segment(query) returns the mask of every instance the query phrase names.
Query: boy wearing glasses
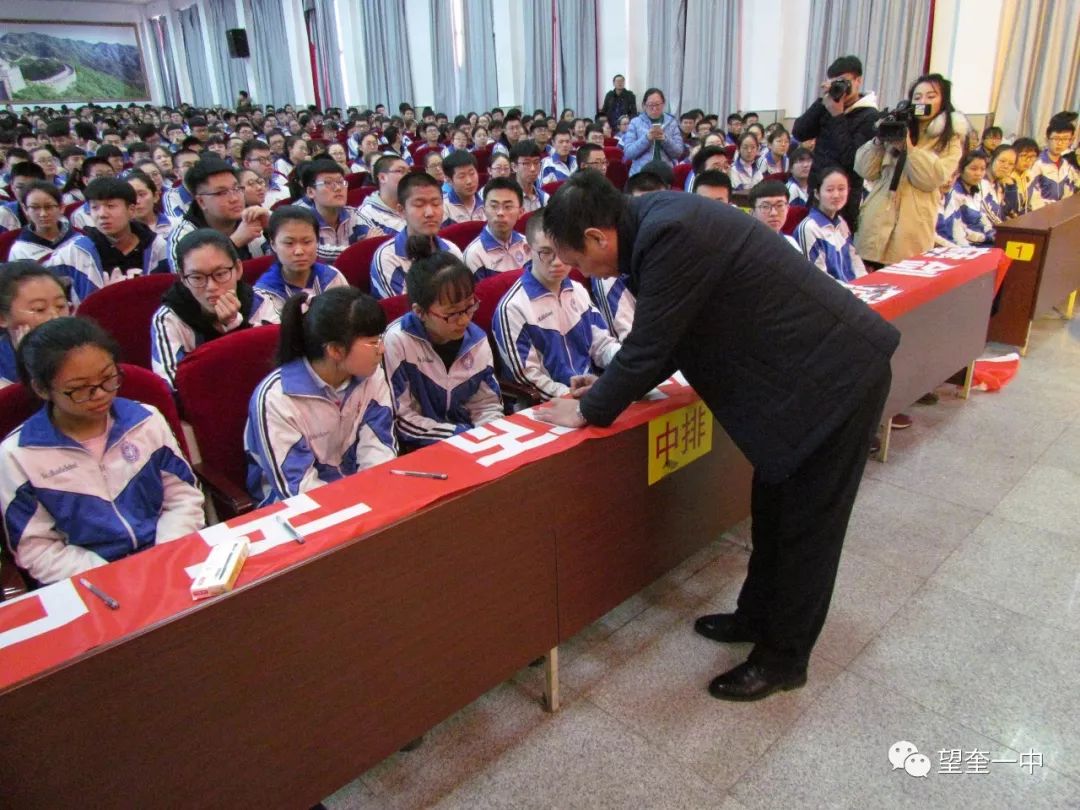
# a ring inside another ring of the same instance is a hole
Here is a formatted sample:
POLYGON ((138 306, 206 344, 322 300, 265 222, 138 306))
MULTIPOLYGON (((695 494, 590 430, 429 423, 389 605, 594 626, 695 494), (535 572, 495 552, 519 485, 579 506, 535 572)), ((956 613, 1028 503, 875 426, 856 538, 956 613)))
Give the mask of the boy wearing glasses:
POLYGON ((534 141, 522 140, 515 144, 510 153, 511 162, 517 181, 523 192, 523 208, 525 213, 539 210, 546 204, 548 196, 540 187, 539 180, 542 157, 541 149, 534 141))
POLYGON ((524 236, 513 229, 522 212, 523 193, 515 180, 508 178, 492 178, 484 188, 483 202, 487 223, 479 235, 464 250, 464 262, 477 282, 495 274, 524 267, 530 257, 529 247, 524 236))
POLYGON ((179 241, 189 233, 208 226, 231 239, 242 261, 266 254, 270 250, 264 234, 270 215, 269 209, 254 206, 246 207, 244 193, 234 169, 213 155, 199 160, 185 173, 184 186, 193 198, 193 203, 168 236, 169 269, 178 274, 179 262, 176 250, 179 241))
POLYGON ((569 278, 570 267, 559 260, 552 242, 543 230, 543 211, 531 216, 526 228, 526 234, 532 257, 521 277, 506 293, 497 305, 493 323, 493 332, 502 361, 516 382, 531 388, 544 400, 564 396, 608 365, 621 347, 598 310, 593 306, 585 287, 569 278))
POLYGON ((1046 130, 1047 148, 1041 153, 1030 171, 1032 179, 1028 192, 1030 210, 1036 210, 1050 203, 1062 200, 1076 193, 1080 185, 1080 174, 1063 156, 1068 149, 1075 135, 1075 125, 1068 119, 1061 117, 1054 117, 1046 130))
POLYGON ((764 181, 753 187, 749 193, 749 200, 753 217, 767 226, 775 233, 779 234, 797 251, 802 252, 798 243, 793 237, 781 233, 781 229, 785 223, 789 206, 787 189, 784 183, 777 181, 764 181))
POLYGON ((59 275, 66 276, 71 281, 71 303, 74 308, 89 295, 104 286, 136 276, 157 272, 167 272, 165 240, 145 224, 135 219, 136 194, 134 188, 125 181, 114 178, 99 178, 88 184, 85 193, 94 225, 86 228, 82 234, 61 244, 46 263, 59 275))
POLYGON ((291 195, 284 177, 274 172, 274 163, 270 146, 265 142, 258 140, 245 141, 241 148, 241 163, 244 168, 253 171, 266 182, 267 192, 264 204, 267 208, 282 200, 290 198, 291 195))
POLYGON ((319 226, 317 261, 331 265, 348 246, 366 237, 386 235, 384 231, 369 224, 360 214, 359 210, 346 205, 347 197, 347 183, 344 169, 332 160, 320 159, 302 165, 300 175, 301 182, 305 190, 305 196, 298 204, 310 208, 315 215, 319 226))

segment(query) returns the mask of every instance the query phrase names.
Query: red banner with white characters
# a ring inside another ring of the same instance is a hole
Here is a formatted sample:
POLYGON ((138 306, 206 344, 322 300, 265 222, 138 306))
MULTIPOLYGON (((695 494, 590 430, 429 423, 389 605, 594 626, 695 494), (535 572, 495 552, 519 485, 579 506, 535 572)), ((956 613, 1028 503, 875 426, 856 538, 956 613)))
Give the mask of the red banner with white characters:
MULTIPOLYGON (((699 399, 678 374, 644 400, 631 406, 610 428, 563 429, 531 418, 531 410, 517 413, 345 479, 88 572, 81 576, 120 604, 114 611, 75 579, 62 581, 0 605, 0 690, 62 664, 101 645, 109 644, 214 601, 192 602, 190 584, 214 544, 242 536, 251 539, 251 550, 235 588, 240 590, 315 555, 396 522, 433 503, 590 440, 600 439, 638 426, 699 399), (445 479, 397 476, 393 469, 447 474, 445 479), (282 516, 305 537, 305 544, 296 543, 277 517, 282 516)), ((917 257, 905 272, 878 271, 852 286, 869 288, 864 297, 887 318, 895 317, 985 272, 999 270, 1001 250, 978 251, 965 258, 932 254, 917 257)))

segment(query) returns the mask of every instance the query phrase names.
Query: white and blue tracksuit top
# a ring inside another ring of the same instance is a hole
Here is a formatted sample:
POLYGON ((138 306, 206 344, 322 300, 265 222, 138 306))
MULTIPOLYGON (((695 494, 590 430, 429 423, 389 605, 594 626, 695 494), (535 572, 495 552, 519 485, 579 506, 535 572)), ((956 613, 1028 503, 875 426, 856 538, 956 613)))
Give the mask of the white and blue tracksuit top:
POLYGON ((0 203, 0 233, 21 229, 24 225, 18 202, 12 201, 0 203))
POLYGON ((396 425, 403 442, 413 445, 425 445, 444 439, 503 416, 501 392, 495 377, 493 357, 486 333, 474 324, 469 324, 458 353, 449 370, 434 349, 422 321, 411 311, 389 325, 384 337, 384 362, 396 405, 396 425))
MULTIPOLYGON (((104 268, 97 248, 88 236, 81 234, 60 244, 45 264, 59 275, 71 279, 71 304, 74 309, 90 294, 110 284, 119 282, 140 274, 139 270, 130 270, 123 274, 118 273, 118 268, 104 268)), ((141 275, 160 272, 168 272, 167 249, 166 241, 160 235, 155 235, 154 239, 144 251, 141 264, 141 275)))
POLYGON ((352 378, 335 392, 317 375, 306 359, 301 358, 290 362, 275 370, 258 385, 250 400, 244 443, 248 462, 247 489, 261 506, 288 498, 396 457, 393 404, 389 385, 381 365, 369 379, 352 378))
POLYGON ((60 221, 61 232, 56 242, 51 242, 34 232, 31 226, 23 227, 9 251, 8 261, 24 260, 28 259, 41 263, 45 263, 59 246, 78 235, 70 226, 67 221, 60 221))
POLYGON ((1049 157, 1049 151, 1044 149, 1036 160, 1029 172, 1032 179, 1028 189, 1029 210, 1036 210, 1052 202, 1059 201, 1077 193, 1080 188, 1080 173, 1062 157, 1057 164, 1049 157))
POLYGON ((961 246, 977 246, 993 242, 995 230, 984 209, 984 189, 967 187, 959 177, 944 196, 936 227, 939 236, 950 243, 961 246))
POLYGON ((0 335, 0 389, 19 381, 16 358, 16 350, 6 329, 0 335))
POLYGON ((792 178, 787 181, 786 186, 788 190, 789 204, 793 205, 797 205, 809 208, 810 204, 809 199, 809 189, 804 190, 800 187, 797 181, 792 178))
POLYGON ((406 224, 403 216, 398 212, 387 205, 381 198, 377 191, 365 198, 359 210, 360 216, 368 223, 369 227, 381 229, 385 235, 396 235, 405 230, 406 224))
MULTIPOLYGON (((373 255, 370 270, 370 293, 377 299, 389 298, 404 293, 406 275, 412 262, 406 255, 406 244, 409 236, 406 229, 402 229, 393 240, 381 245, 373 255)), ((449 252, 462 259, 462 253, 456 244, 436 237, 436 250, 449 252)))
POLYGON ((506 293, 497 306, 493 322, 493 332, 503 362, 516 382, 534 388, 545 400, 568 393, 571 376, 596 373, 611 362, 621 345, 611 334, 601 314, 593 305, 585 288, 568 278, 564 279, 557 295, 546 288, 531 274, 531 261, 522 276, 506 293))
POLYGON ((635 296, 626 286, 627 276, 620 275, 615 277, 598 278, 594 277, 590 279, 591 293, 597 308, 608 325, 611 333, 620 343, 626 340, 632 328, 636 304, 635 296))
POLYGON ((346 206, 341 208, 336 223, 327 223, 311 200, 305 198, 296 204, 308 208, 315 216, 318 223, 318 261, 331 265, 341 253, 352 244, 366 237, 371 229, 370 224, 360 214, 357 208, 346 206))
POLYGON ((167 190, 162 200, 162 207, 164 212, 170 219, 175 220, 181 219, 185 216, 193 201, 193 196, 182 183, 167 190))
POLYGON ((486 225, 480 233, 464 250, 464 261, 476 281, 504 272, 520 269, 530 260, 531 252, 525 237, 512 229, 509 243, 500 242, 490 231, 486 225))
POLYGON ((758 158, 758 167, 762 175, 769 174, 785 173, 789 172, 790 160, 786 154, 781 157, 779 161, 775 160, 770 150, 765 149, 764 153, 758 158))
POLYGON ((255 290, 275 311, 279 321, 281 311, 288 299, 297 293, 307 290, 317 295, 331 288, 348 286, 347 280, 335 267, 317 262, 311 268, 306 285, 299 287, 287 283, 283 276, 280 261, 275 261, 256 281, 253 286, 255 290))
POLYGON ((113 403, 104 454, 100 462, 84 446, 58 430, 49 419, 47 406, 35 413, 0 444, 0 508, 16 562, 40 582, 54 582, 154 545, 184 536, 204 526, 203 497, 164 417, 153 407, 118 397, 113 403))
POLYGON ((796 237, 803 252, 810 262, 840 282, 847 283, 867 274, 863 262, 855 250, 847 224, 839 214, 831 220, 815 206, 800 223, 796 230, 796 237))
POLYGON ((729 170, 729 176, 734 191, 746 191, 750 189, 763 179, 763 174, 760 161, 750 165, 744 163, 741 157, 737 154, 729 170))
POLYGON ((486 221, 486 213, 483 200, 479 193, 474 195, 472 206, 466 205, 452 188, 444 196, 444 214, 443 227, 456 223, 472 221, 486 221))
POLYGON ((567 156, 566 162, 562 161, 557 155, 553 154, 543 159, 541 166, 539 182, 543 185, 553 182, 566 181, 577 168, 576 157, 572 154, 567 156))

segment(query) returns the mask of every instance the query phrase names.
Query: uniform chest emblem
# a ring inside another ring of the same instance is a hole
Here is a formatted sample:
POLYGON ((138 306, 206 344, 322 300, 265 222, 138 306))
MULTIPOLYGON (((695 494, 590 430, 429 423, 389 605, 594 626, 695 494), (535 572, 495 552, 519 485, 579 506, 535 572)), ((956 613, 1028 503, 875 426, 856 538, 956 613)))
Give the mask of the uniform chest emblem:
POLYGON ((126 441, 122 443, 120 450, 122 458, 129 463, 134 463, 139 459, 140 455, 138 447, 133 443, 129 441, 126 441))

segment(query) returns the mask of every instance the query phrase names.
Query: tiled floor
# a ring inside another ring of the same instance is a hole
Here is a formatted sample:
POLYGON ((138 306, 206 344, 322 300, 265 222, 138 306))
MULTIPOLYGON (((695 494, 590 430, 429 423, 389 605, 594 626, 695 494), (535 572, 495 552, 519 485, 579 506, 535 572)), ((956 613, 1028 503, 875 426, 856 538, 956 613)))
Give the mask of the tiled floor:
POLYGON ((549 716, 538 705, 543 670, 527 669, 431 731, 419 751, 394 755, 325 801, 329 808, 630 807, 715 808, 1080 807, 1080 409, 1080 318, 1069 326, 1051 318, 1039 322, 1017 379, 1000 394, 978 393, 963 403, 944 387, 939 405, 912 408, 914 427, 895 434, 888 465, 869 463, 849 534, 830 615, 813 657, 807 687, 747 705, 721 703, 706 695, 708 679, 742 660, 750 645, 718 646, 692 633, 692 619, 701 613, 731 609, 746 567, 746 526, 739 526, 654 585, 624 603, 561 648, 564 708, 549 716), (903 739, 928 756, 930 773, 919 779, 889 765, 888 748, 903 739))

